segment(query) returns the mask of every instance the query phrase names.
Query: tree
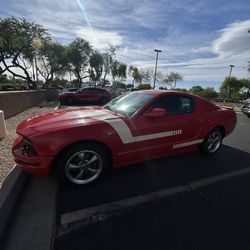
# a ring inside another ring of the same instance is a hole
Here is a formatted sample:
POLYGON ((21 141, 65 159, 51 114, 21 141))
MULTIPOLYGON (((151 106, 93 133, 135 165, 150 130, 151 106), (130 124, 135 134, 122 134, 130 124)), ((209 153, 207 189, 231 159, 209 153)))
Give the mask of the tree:
POLYGON ((244 93, 245 91, 245 98, 246 98, 250 97, 250 79, 240 79, 242 85, 243 91, 244 93))
POLYGON ((177 81, 183 80, 183 76, 180 73, 176 72, 169 72, 171 73, 167 74, 163 80, 163 84, 164 83, 170 86, 171 89, 174 89, 176 87, 177 81))
POLYGON ((123 63, 120 63, 118 67, 118 77, 120 78, 120 82, 121 81, 125 80, 127 76, 126 75, 127 69, 127 65, 123 63))
POLYGON ((208 88, 204 88, 200 95, 203 97, 208 98, 216 98, 218 97, 218 93, 215 91, 213 87, 206 87, 208 88))
POLYGON ((194 86, 191 88, 190 88, 189 92, 193 93, 192 94, 200 96, 203 90, 203 88, 201 86, 197 85, 195 86, 194 86))
POLYGON ((129 68, 129 71, 131 75, 133 78, 133 85, 134 83, 135 82, 141 84, 142 84, 143 81, 145 81, 149 83, 150 82, 152 78, 152 73, 153 75, 152 71, 149 70, 139 69, 138 68, 131 65, 129 68))
POLYGON ((187 92, 189 91, 185 88, 176 88, 173 90, 177 91, 182 92, 187 92))
POLYGON ((0 19, 0 31, 1 29, 0 38, 0 74, 7 72, 13 75, 13 77, 18 77, 23 79, 27 81, 29 88, 34 89, 36 88, 36 84, 30 75, 30 70, 33 64, 34 57, 35 53, 35 49, 33 45, 33 40, 37 38, 41 40, 45 39, 49 39, 47 31, 41 26, 32 22, 29 22, 23 18, 19 19, 12 17, 10 18, 0 19), (20 73, 17 73, 17 69, 20 73))
POLYGON ((76 38, 73 42, 69 44, 67 54, 70 66, 71 69, 77 79, 79 83, 79 89, 81 86, 84 78, 86 78, 90 76, 89 74, 89 70, 87 69, 92 53, 92 49, 88 41, 85 40, 81 38, 76 38))
POLYGON ((151 85, 149 84, 140 84, 136 87, 140 90, 151 89, 151 85))
POLYGON ((103 70, 103 63, 104 65, 103 55, 98 52, 99 51, 93 51, 95 52, 91 55, 90 62, 90 78, 94 83, 96 87, 96 82, 100 80, 103 70))
POLYGON ((220 87, 220 92, 222 96, 226 97, 231 98, 231 95, 236 93, 240 91, 240 90, 243 86, 242 82, 235 77, 226 77, 222 83, 220 87))
POLYGON ((42 77, 44 78, 45 82, 43 87, 47 89, 49 85, 53 81, 54 77, 58 77, 65 74, 67 69, 67 54, 66 47, 59 44, 55 42, 48 40, 44 40, 46 41, 43 41, 38 49, 38 59, 40 63, 39 62, 38 70, 42 77))
POLYGON ((103 81, 105 84, 106 80, 106 76, 112 73, 112 64, 115 63, 116 59, 116 52, 118 48, 110 44, 109 44, 108 48, 107 48, 105 53, 103 55, 103 70, 104 74, 103 81))
POLYGON ((129 68, 129 71, 132 77, 133 77, 133 85, 134 83, 134 82, 139 83, 143 82, 142 81, 142 77, 140 73, 138 68, 131 65, 129 68))

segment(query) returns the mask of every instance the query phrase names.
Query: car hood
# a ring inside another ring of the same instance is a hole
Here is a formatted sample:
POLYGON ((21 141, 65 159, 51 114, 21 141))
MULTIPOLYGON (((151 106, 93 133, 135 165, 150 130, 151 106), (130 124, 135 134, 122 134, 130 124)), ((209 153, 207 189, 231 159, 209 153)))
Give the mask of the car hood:
POLYGON ((51 132, 60 129, 79 126, 96 123, 106 119, 114 119, 119 116, 119 115, 106 109, 102 107, 86 107, 82 108, 72 108, 62 109, 52 112, 47 113, 40 115, 34 116, 25 120, 18 125, 17 129, 17 133, 23 136, 30 136, 38 133, 51 132))

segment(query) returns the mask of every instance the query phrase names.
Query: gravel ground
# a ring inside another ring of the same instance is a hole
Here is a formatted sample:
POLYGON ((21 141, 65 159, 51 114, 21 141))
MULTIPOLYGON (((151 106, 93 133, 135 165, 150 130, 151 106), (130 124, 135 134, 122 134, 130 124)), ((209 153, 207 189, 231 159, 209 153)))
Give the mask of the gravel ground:
POLYGON ((35 107, 28 109, 21 113, 17 115, 6 120, 7 137, 1 140, 0 141, 0 185, 9 173, 13 167, 15 163, 14 163, 11 151, 12 144, 16 136, 16 126, 23 120, 35 115, 38 115, 42 113, 51 111, 55 108, 56 104, 57 103, 51 103, 41 107, 35 107))

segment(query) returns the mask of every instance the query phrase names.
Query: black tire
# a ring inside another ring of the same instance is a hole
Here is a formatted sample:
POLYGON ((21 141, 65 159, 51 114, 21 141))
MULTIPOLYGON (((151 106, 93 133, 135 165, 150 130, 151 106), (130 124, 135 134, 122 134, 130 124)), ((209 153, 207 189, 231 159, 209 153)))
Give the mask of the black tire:
POLYGON ((56 163, 56 170, 59 181, 66 184, 81 186, 90 185, 88 184, 94 183, 102 178, 106 173, 110 162, 109 159, 109 155, 106 149, 101 146, 97 144, 91 143, 86 143, 82 144, 78 144, 74 145, 63 152, 59 158, 56 163))
POLYGON ((219 149, 221 146, 224 135, 224 132, 219 128, 214 128, 208 135, 204 140, 200 148, 202 153, 208 155, 212 155, 216 153, 219 149))
POLYGON ((66 104, 71 105, 75 103, 75 101, 74 97, 69 96, 65 98, 65 100, 66 104))
POLYGON ((247 118, 250 118, 250 114, 246 115, 249 117, 247 118))

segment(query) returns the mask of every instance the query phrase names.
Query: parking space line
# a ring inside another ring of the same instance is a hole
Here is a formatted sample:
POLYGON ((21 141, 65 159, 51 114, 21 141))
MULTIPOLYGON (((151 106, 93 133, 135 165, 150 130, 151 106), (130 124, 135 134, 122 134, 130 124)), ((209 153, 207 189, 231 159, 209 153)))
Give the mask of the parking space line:
POLYGON ((186 188, 183 186, 174 186, 176 187, 172 187, 155 192, 147 193, 149 194, 135 196, 131 198, 121 200, 101 205, 80 210, 68 213, 62 214, 61 219, 61 225, 62 225, 89 218, 94 216, 97 214, 103 214, 103 216, 108 213, 125 208, 130 207, 153 200, 172 195, 186 191, 186 188))
POLYGON ((250 173, 250 168, 246 168, 242 169, 234 171, 219 175, 216 176, 203 179, 191 182, 189 185, 190 185, 192 189, 195 189, 212 184, 219 182, 235 177, 250 173))
POLYGON ((67 213, 61 215, 61 225, 63 225, 75 222, 82 220, 94 218, 95 216, 104 219, 110 215, 113 212, 138 205, 147 202, 161 198, 192 190, 226 180, 232 178, 246 174, 250 174, 250 167, 242 169, 211 177, 191 182, 184 186, 177 186, 171 187, 154 192, 148 193, 149 194, 140 195, 125 199, 100 205, 67 213))

